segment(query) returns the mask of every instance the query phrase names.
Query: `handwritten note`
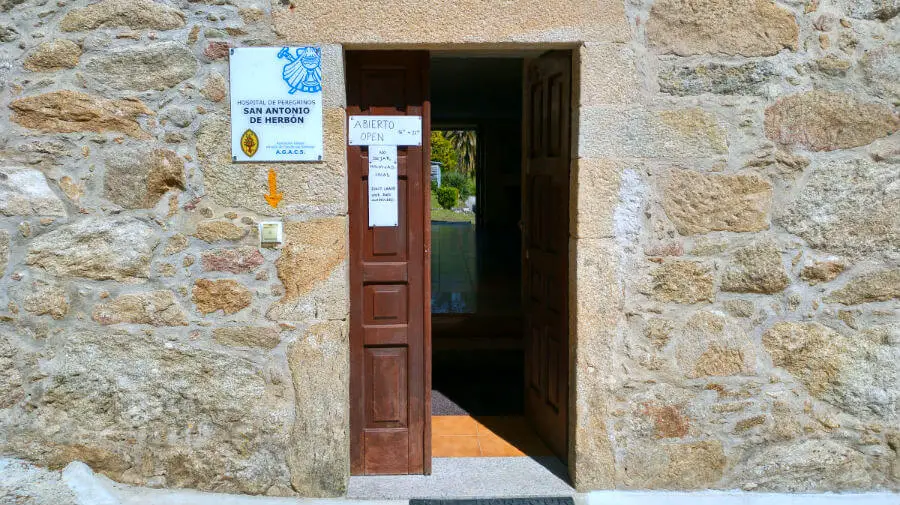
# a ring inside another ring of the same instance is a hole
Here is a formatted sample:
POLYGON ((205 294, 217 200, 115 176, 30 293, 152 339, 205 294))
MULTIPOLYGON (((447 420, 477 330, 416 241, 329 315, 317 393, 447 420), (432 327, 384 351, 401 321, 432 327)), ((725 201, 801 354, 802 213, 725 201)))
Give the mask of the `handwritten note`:
POLYGON ((369 146, 368 159, 369 174, 368 179, 368 202, 369 226, 398 227, 398 178, 397 147, 393 145, 387 146, 381 145, 379 146, 369 146))
POLYGON ((389 145, 422 146, 422 116, 349 116, 348 145, 389 145))

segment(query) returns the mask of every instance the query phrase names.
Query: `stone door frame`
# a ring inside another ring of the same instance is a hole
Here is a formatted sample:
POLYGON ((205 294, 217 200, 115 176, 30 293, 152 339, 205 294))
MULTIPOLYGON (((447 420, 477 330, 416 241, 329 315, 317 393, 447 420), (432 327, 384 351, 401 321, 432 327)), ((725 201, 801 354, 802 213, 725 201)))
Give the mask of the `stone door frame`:
MULTIPOLYGON (((572 56, 570 147, 569 236, 568 310, 569 326, 569 344, 568 463, 570 481, 578 490, 610 488, 613 484, 614 464, 611 451, 605 451, 583 437, 593 428, 583 418, 589 408, 583 395, 595 401, 601 399, 604 407, 611 398, 608 390, 599 390, 586 375, 586 370, 578 370, 578 363, 584 361, 585 348, 579 345, 580 334, 599 330, 579 323, 579 314, 584 308, 583 293, 579 292, 580 266, 591 253, 583 251, 578 240, 579 216, 579 169, 583 167, 580 161, 580 123, 582 103, 581 94, 582 87, 584 42, 534 42, 512 43, 498 41, 494 43, 460 44, 410 44, 386 42, 377 44, 341 44, 342 63, 341 76, 345 75, 347 51, 429 50, 433 53, 484 56, 513 55, 524 58, 541 54, 548 51, 570 51, 572 56), (597 474, 597 461, 604 467, 599 482, 595 475, 582 475, 582 473, 597 474), (592 460, 585 465, 585 460, 592 460), (603 394, 599 399, 597 393, 603 394)), ((604 276, 605 284, 600 288, 603 293, 618 292, 617 279, 604 276)), ((619 193, 616 181, 603 192, 619 193)), ((616 253, 608 249, 601 257, 612 260, 616 253)), ((614 326, 600 329, 602 334, 617 331, 614 326)), ((342 103, 346 104, 346 92, 343 85, 342 103)), ((616 202, 611 202, 608 210, 611 215, 616 202)), ((612 264, 603 273, 608 273, 615 270, 612 264)), ((586 277, 592 277, 594 273, 587 273, 586 277)))

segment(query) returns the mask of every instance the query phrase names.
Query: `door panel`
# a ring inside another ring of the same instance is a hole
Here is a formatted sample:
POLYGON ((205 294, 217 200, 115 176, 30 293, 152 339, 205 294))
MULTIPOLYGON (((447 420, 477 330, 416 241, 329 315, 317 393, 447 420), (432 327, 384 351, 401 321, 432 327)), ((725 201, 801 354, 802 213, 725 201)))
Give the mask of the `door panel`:
POLYGON ((564 462, 567 457, 569 363, 568 301, 568 234, 571 98, 571 54, 554 52, 526 62, 524 147, 523 196, 523 289, 525 295, 526 329, 526 414, 540 436, 564 462))
POLYGON ((398 146, 398 173, 399 227, 368 227, 368 146, 348 146, 349 224, 350 228, 351 474, 430 474, 430 268, 430 219, 430 106, 428 100, 428 52, 349 51, 346 56, 348 116, 353 115, 417 115, 423 118, 423 146, 398 146))
POLYGON ((364 286, 365 299, 364 304, 364 326, 381 326, 387 324, 397 324, 408 325, 408 307, 410 303, 407 286, 403 284, 382 284, 368 284, 364 286))
POLYGON ((375 347, 366 348, 366 370, 369 375, 365 378, 368 388, 366 397, 367 401, 367 415, 370 425, 385 428, 402 428, 408 426, 407 391, 407 357, 406 348, 401 346, 383 348, 375 347))

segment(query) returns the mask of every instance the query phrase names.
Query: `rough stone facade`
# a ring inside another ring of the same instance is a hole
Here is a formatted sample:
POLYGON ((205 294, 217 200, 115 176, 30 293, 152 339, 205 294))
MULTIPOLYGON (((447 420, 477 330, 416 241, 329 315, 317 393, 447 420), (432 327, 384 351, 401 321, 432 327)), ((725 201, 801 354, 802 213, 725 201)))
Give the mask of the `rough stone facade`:
POLYGON ((341 55, 339 48, 329 47, 325 66, 330 85, 327 163, 284 167, 279 184, 288 196, 276 212, 262 201, 269 166, 232 167, 228 157, 227 59, 210 57, 210 47, 282 43, 272 28, 271 7, 263 2, 164 2, 125 0, 54 2, 0 2, 0 130, 0 334, 0 453, 57 469, 76 459, 119 481, 152 486, 183 487, 239 493, 313 496, 342 494, 348 473, 348 398, 332 393, 347 389, 346 198, 343 149, 341 55), (259 249, 256 222, 275 214, 285 217, 288 243, 280 250, 259 249), (258 190, 261 204, 250 205, 251 192, 258 190), (311 233, 325 242, 306 243, 311 233))
POLYGON ((658 0, 542 1, 377 2, 270 0, 0 0, 0 380, 0 453, 55 469, 77 459, 115 480, 134 484, 273 495, 341 495, 349 473, 347 298, 347 227, 343 47, 572 48, 576 61, 571 230, 572 406, 569 461, 574 484, 581 490, 616 488, 725 489, 800 491, 900 489, 900 118, 898 112, 900 21, 896 0, 658 0), (325 160, 303 165, 235 165, 230 162, 227 87, 229 46, 322 43, 325 87, 325 160), (271 216, 285 219, 285 246, 258 250, 256 222, 271 216), (285 200, 274 210, 263 201, 267 170, 275 167, 285 200))

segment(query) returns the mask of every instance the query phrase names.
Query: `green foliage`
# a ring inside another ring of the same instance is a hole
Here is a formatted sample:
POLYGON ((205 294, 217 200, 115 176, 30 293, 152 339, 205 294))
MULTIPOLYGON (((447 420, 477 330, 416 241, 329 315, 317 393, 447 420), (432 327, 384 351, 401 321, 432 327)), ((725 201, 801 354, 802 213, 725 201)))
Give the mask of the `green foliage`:
POLYGON ((438 186, 437 181, 433 180, 431 180, 430 185, 431 191, 434 192, 438 189, 438 186))
POLYGON ((442 174, 442 186, 450 186, 457 189, 460 197, 464 199, 475 194, 476 184, 474 179, 455 171, 444 171, 442 174))
POLYGON ((442 208, 437 201, 437 196, 433 191, 430 196, 431 218, 431 222, 467 222, 475 224, 475 214, 471 212, 455 212, 452 210, 442 208))
POLYGON ((476 168, 476 152, 477 136, 475 130, 455 130, 443 132, 443 136, 449 141, 456 152, 458 157, 457 170, 468 176, 474 176, 476 168))
POLYGON ((459 192, 456 187, 448 186, 443 186, 436 189, 436 194, 439 205, 445 209, 452 209, 457 203, 459 199, 459 192))
POLYGON ((431 132, 431 160, 436 161, 441 163, 442 169, 447 170, 456 170, 458 162, 459 155, 449 139, 445 137, 443 132, 437 131, 431 132))

